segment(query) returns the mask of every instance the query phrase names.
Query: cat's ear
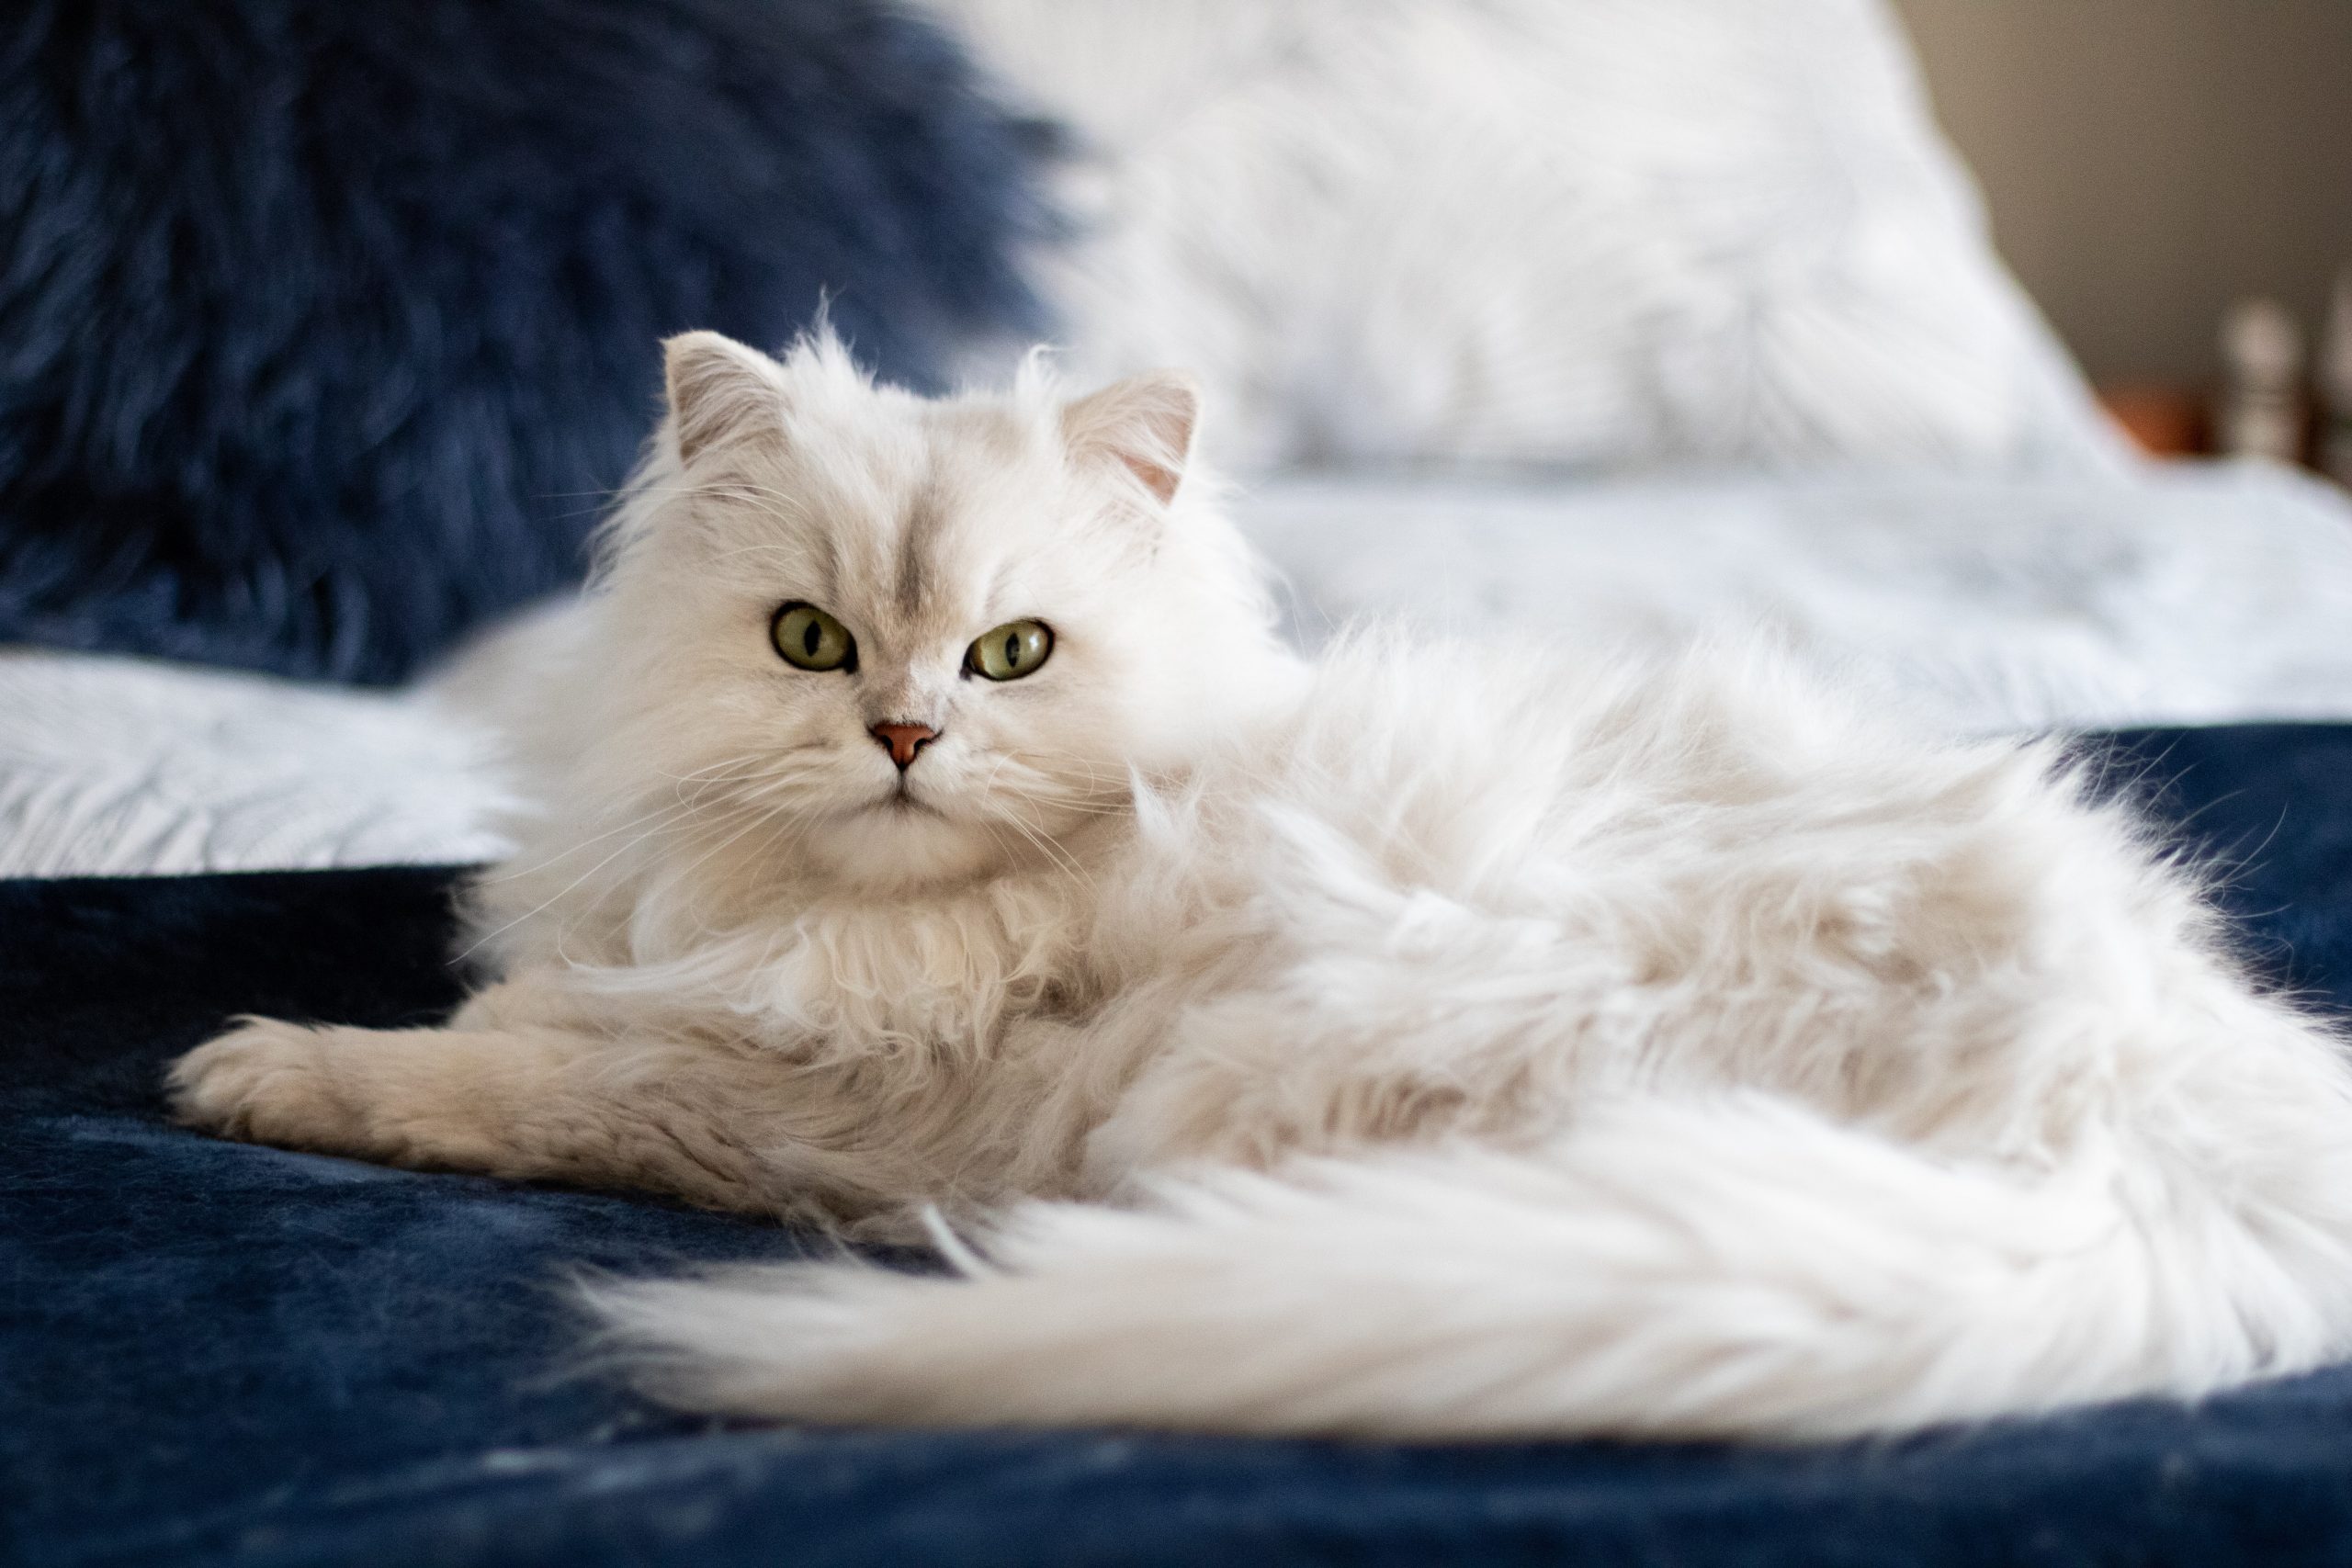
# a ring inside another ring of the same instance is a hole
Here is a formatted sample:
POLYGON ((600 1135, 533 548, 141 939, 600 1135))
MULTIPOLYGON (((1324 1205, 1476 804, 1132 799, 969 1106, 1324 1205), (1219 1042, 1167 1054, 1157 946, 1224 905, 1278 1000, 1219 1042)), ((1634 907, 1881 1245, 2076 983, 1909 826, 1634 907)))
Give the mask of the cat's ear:
POLYGON ((1192 454, 1200 402, 1199 384, 1187 372, 1161 369, 1129 378, 1068 404, 1062 413, 1062 428, 1071 454, 1080 460, 1112 460, 1125 466, 1162 505, 1173 500, 1192 454))
POLYGON ((745 434, 779 428, 785 377, 782 366, 767 355, 713 331, 695 331, 672 337, 664 343, 666 387, 670 418, 682 460, 689 463, 714 446, 745 434))

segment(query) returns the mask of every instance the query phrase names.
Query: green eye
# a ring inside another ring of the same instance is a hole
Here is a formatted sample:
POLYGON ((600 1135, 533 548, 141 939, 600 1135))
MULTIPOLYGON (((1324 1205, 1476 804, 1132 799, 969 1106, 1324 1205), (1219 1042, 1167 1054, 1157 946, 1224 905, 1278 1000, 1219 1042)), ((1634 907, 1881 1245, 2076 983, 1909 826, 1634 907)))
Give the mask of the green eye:
POLYGON ((997 626, 974 642, 967 652, 967 669, 998 682, 1015 680, 1031 674, 1046 661, 1054 647, 1054 633, 1044 624, 1035 620, 1022 620, 997 626))
POLYGON ((779 655, 793 667, 809 671, 855 671, 855 641, 845 627, 827 613, 808 604, 797 602, 786 604, 777 612, 772 624, 772 638, 779 655))

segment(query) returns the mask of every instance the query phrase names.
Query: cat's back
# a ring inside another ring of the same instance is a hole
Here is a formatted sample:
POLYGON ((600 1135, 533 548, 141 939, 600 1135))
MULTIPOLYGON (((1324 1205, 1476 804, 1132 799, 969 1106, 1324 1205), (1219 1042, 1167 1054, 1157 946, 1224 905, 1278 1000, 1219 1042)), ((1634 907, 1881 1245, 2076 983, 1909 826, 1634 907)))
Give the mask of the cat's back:
POLYGON ((1155 830, 1148 801, 1136 842, 1225 907, 1257 911, 1232 930, 1305 926, 1405 897, 1433 897, 1495 915, 1581 925, 1630 950, 1653 947, 1653 933, 1743 922, 1788 930, 1805 943, 1855 909, 1900 907, 1928 924, 1962 919, 2022 929, 2061 863, 2130 882, 2129 822, 2086 816, 2052 774, 2049 748, 1948 737, 1864 708, 1767 647, 1718 645, 1664 659, 1603 659, 1538 645, 1480 644, 1376 627, 1345 637, 1320 660, 1298 708, 1208 758, 1155 830))
POLYGON ((1751 831, 1774 821, 1825 820, 1943 792, 1991 773, 2040 773, 2044 761, 2008 743, 1958 740, 1874 713, 1763 644, 1706 645, 1672 657, 1610 657, 1547 644, 1453 640, 1403 628, 1374 626, 1345 635, 1320 658, 1296 706, 1218 750, 1190 781, 1192 795, 1221 835, 1238 842, 1250 819, 1329 833, 1407 874, 1419 872, 1444 881, 1493 870, 1580 841, 1669 824, 1687 830, 1751 831))
MULTIPOLYGON (((1930 1106, 1940 1063, 2046 1035, 2045 1021, 2143 1001, 2150 986, 2104 954, 2196 948, 2199 914, 2179 883, 2153 872, 2128 812, 2084 806, 2047 745, 1946 739, 1860 709, 1766 650, 1713 649, 1663 661, 1583 660, 1556 651, 1403 639, 1376 633, 1354 636, 1324 660, 1295 716, 1205 763, 1184 796, 1140 811, 1136 843, 1184 873, 1208 919, 1162 903, 1159 937, 1205 977, 1145 1113, 1124 1116, 1114 1145, 1142 1163, 1136 1128, 1185 1119, 1168 1106, 1210 1103, 1191 1084, 1241 1058, 1285 1086, 1276 1110, 1310 1100, 1325 1137, 1345 1096, 1316 1101, 1304 1087, 1324 1067, 1379 1088, 1366 1105, 1441 1104, 1476 1128, 1536 1124, 1581 1095, 1682 1079, 1779 1087, 1825 1096, 1918 1094, 1930 1106), (1464 1096, 1471 1059, 1504 1064, 1487 1089, 1464 1096)), ((2202 971, 2187 959, 2165 984, 2202 971)))

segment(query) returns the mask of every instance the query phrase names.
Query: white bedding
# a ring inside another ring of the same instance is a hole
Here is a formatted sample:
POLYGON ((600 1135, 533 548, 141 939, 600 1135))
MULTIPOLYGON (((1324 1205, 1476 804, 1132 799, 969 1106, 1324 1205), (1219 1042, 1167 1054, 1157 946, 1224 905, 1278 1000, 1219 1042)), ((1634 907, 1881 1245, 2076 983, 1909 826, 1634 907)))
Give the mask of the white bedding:
POLYGON ((1543 628, 1606 643, 1671 647, 1713 631, 1767 626, 1809 659, 1889 691, 1938 724, 1981 731, 2352 716, 2352 497, 2291 470, 2247 464, 2151 468, 2141 482, 1915 479, 1668 482, 1582 487, 1295 481, 1269 489, 1245 508, 1255 536, 1295 587, 1295 630, 1310 642, 1332 623, 1399 609, 1458 628, 1543 628))
MULTIPOLYGON (((1354 616, 1392 613, 1464 629, 1548 632, 1606 644, 1670 647, 1716 629, 1772 628, 1792 647, 1947 726, 1977 730, 2208 722, 2263 717, 2352 718, 2352 505, 2340 492, 2277 469, 2167 469, 2139 483, 2086 480, 1733 480, 1607 485, 1353 478, 1270 481, 1237 508, 1287 581, 1294 629, 1309 643, 1354 616)), ((122 660, 20 650, 0 654, 0 874, 121 874, 481 860, 501 848, 491 820, 503 801, 483 712, 494 669, 400 694, 357 693, 122 660)))

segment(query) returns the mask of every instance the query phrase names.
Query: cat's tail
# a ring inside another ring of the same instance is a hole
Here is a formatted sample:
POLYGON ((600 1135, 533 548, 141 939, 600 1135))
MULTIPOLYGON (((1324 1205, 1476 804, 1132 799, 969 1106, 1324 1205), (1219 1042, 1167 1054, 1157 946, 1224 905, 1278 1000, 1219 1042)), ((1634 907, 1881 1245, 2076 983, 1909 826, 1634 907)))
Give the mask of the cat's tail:
POLYGON ((1693 1105, 1636 1104, 1600 1113, 1551 1146, 1518 1155, 1439 1151, 1308 1164, 1277 1177, 1230 1174, 1164 1186, 1136 1209, 1042 1203, 1021 1208, 949 1277, 827 1263, 601 1291, 595 1303, 624 1342, 645 1354, 655 1390, 691 1407, 813 1421, 969 1425, 1121 1425, 1229 1431, 1441 1437, 1588 1433, 1796 1438, 1894 1429, 2143 1393, 2191 1395, 2253 1375, 2306 1368, 2352 1347, 2352 1192, 2309 1165, 2305 1139, 2258 1137, 2188 1179, 2161 1155, 2083 1142, 2059 1170, 2030 1177, 1951 1164, 1781 1101, 1751 1096, 1693 1105))

